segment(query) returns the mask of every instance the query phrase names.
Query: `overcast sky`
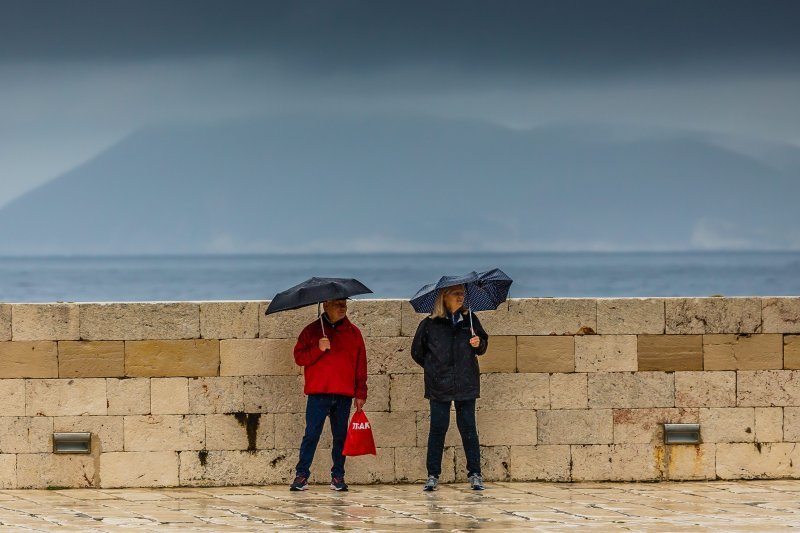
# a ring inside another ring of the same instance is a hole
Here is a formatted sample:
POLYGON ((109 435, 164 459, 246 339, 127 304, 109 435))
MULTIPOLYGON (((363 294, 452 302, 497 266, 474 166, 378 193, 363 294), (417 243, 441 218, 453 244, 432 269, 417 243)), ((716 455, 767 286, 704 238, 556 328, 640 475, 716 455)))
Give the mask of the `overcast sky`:
POLYGON ((556 122, 603 122, 680 127, 800 144, 800 2, 760 0, 510 1, 341 1, 71 0, 0 0, 0 204, 88 159, 143 125, 187 120, 202 121, 287 111, 417 112, 448 116, 481 118, 516 128, 556 122))

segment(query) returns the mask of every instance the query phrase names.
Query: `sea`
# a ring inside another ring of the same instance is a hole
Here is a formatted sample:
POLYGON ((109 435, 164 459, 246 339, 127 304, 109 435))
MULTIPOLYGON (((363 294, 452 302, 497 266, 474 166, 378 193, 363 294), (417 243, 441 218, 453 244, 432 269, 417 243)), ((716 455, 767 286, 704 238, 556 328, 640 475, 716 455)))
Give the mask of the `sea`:
POLYGON ((0 257, 0 302, 198 301, 203 300, 269 300, 277 293, 311 277, 355 277, 372 289, 371 298, 410 298, 423 285, 437 281, 440 276, 500 268, 513 279, 509 297, 634 297, 786 295, 800 295, 800 252, 662 252, 606 253, 585 252, 543 253, 281 255, 112 256, 0 257))

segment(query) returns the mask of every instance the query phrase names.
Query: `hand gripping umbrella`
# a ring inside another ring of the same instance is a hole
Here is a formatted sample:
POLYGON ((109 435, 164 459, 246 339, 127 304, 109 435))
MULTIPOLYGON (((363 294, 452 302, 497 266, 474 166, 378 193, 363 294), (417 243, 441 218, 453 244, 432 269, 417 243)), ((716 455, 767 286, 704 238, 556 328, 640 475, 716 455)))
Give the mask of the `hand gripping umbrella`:
POLYGON ((423 286, 414 296, 410 302, 416 311, 422 313, 429 313, 433 311, 436 298, 440 290, 447 287, 458 285, 465 285, 465 304, 469 310, 470 320, 470 325, 473 335, 472 316, 472 311, 494 310, 507 298, 510 286, 514 281, 499 269, 493 269, 482 272, 473 272, 460 276, 444 276, 436 283, 423 286))
MULTIPOLYGON (((275 295, 265 313, 267 315, 278 312, 296 309, 330 300, 344 299, 356 295, 372 293, 370 289, 357 280, 344 278, 323 278, 314 277, 275 295)), ((319 317, 324 337, 325 335, 324 324, 320 313, 319 317)))

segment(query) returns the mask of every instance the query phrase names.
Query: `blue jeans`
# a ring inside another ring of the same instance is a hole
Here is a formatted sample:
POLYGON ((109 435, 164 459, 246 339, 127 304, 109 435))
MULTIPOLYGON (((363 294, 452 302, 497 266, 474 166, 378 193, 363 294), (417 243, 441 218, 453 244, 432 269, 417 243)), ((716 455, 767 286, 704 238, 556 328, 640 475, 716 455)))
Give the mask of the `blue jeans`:
MULTIPOLYGON (((427 454, 427 467, 428 475, 440 476, 442 459, 445 437, 448 430, 450 417, 450 401, 442 401, 430 400, 430 409, 431 415, 427 454)), ((480 457, 480 448, 475 415, 476 399, 455 402, 457 427, 460 433, 467 461, 468 475, 481 474, 480 457)))
POLYGON ((332 477, 343 478, 345 458, 342 454, 348 428, 349 417, 352 401, 352 397, 330 394, 312 394, 307 396, 306 417, 306 426, 300 449, 299 461, 296 467, 297 475, 308 477, 310 473, 310 468, 324 426, 325 418, 329 416, 333 439, 331 452, 333 464, 331 471, 332 477))

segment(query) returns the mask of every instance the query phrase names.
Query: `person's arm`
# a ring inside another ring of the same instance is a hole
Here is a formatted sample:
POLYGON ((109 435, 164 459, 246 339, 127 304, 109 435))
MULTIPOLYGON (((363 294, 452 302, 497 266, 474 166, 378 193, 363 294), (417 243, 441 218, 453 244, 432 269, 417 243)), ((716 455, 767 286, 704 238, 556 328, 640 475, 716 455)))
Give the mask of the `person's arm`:
POLYGON ((356 362, 356 372, 355 401, 357 409, 361 409, 366 401, 368 392, 367 381, 367 367, 366 350, 363 338, 359 332, 358 338, 359 342, 358 352, 356 362))
POLYGON ((424 344, 426 340, 427 324, 428 318, 422 320, 419 324, 412 343, 411 352, 412 357, 418 365, 424 368, 424 361, 425 355, 424 344))
POLYGON ((476 336, 480 339, 478 347, 473 348, 475 352, 478 356, 485 354, 488 348, 488 340, 489 336, 483 328, 480 322, 477 317, 473 313, 473 327, 475 331, 476 336))
POLYGON ((311 328, 303 329, 294 348, 294 356, 296 364, 304 367, 312 365, 326 353, 319 348, 319 341, 311 332, 311 328))

